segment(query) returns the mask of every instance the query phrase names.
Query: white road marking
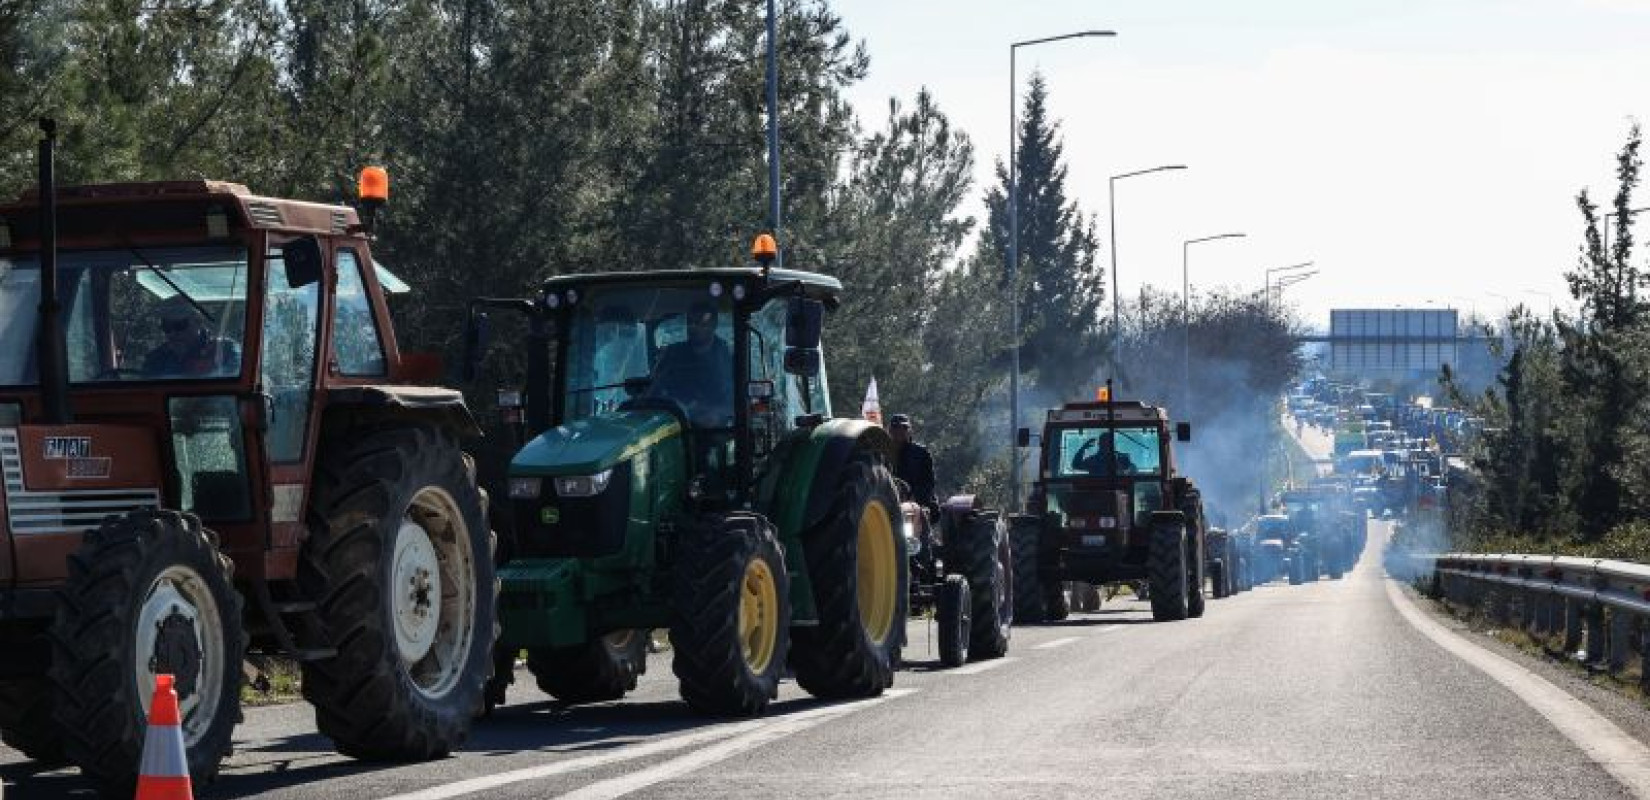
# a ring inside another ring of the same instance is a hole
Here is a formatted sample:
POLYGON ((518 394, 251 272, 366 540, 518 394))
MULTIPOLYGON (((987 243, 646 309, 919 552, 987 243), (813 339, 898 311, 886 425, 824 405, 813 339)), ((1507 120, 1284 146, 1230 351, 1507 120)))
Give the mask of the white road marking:
POLYGON ((948 675, 972 675, 977 674, 1000 667, 1017 660, 1015 657, 1003 657, 994 660, 979 662, 940 673, 948 675))
POLYGON ((1586 704, 1527 669, 1468 640, 1427 617, 1398 587, 1396 582, 1389 579, 1385 582, 1388 596, 1401 615, 1422 634, 1447 651, 1483 672, 1515 694, 1543 717, 1640 800, 1650 800, 1650 750, 1586 704))
POLYGON ((629 745, 610 752, 464 780, 386 798, 382 800, 445 800, 513 784, 595 769, 693 747, 760 731, 772 726, 798 719, 823 721, 842 715, 869 704, 914 693, 915 689, 894 689, 875 699, 822 707, 771 720, 758 720, 720 724, 708 729, 687 734, 629 745))
POLYGON ((626 746, 615 751, 454 782, 410 793, 392 796, 383 800, 444 800, 516 783, 598 768, 728 738, 760 728, 764 724, 760 720, 722 725, 703 731, 626 746))
POLYGON ((1066 637, 1035 645, 1032 649, 1051 649, 1070 644, 1074 642, 1079 641, 1079 637, 1066 637))
POLYGON ((915 693, 915 689, 894 689, 886 692, 880 697, 853 703, 818 708, 781 718, 743 735, 717 743, 635 773, 597 782, 560 796, 561 800, 612 800, 685 775, 871 705, 915 693))

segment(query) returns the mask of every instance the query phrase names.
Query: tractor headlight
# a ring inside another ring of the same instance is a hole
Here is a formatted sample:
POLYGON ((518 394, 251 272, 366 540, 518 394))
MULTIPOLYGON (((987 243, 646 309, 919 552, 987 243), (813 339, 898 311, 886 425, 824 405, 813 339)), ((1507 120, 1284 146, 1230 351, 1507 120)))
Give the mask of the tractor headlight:
POLYGON ((560 477, 554 478, 556 494, 563 497, 589 497, 599 494, 606 489, 614 471, 610 468, 594 475, 560 477))
POLYGON ((537 499, 540 495, 542 487, 542 479, 538 477, 511 477, 508 484, 508 494, 511 499, 537 499))
POLYGON ((903 522, 903 534, 906 541, 907 551, 907 555, 916 555, 921 549, 921 541, 917 534, 916 527, 912 521, 908 519, 903 522))

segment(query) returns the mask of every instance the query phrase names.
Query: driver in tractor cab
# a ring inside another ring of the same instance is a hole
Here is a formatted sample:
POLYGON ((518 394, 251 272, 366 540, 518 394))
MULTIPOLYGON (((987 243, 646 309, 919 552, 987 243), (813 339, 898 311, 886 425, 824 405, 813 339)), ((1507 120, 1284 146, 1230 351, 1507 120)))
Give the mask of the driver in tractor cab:
POLYGON ((889 431, 895 443, 893 463, 895 477, 909 486, 912 500, 927 510, 931 518, 938 518, 939 510, 936 489, 936 480, 932 456, 925 446, 913 440, 911 418, 905 414, 895 414, 890 417, 889 431))
POLYGON ((1135 469, 1129 455, 1115 449, 1114 436, 1111 431, 1106 431, 1099 436, 1084 443, 1073 456, 1070 468, 1076 472, 1082 472, 1092 476, 1110 476, 1116 474, 1132 474, 1135 469), (1115 472, 1106 470, 1106 453, 1114 453, 1115 472))
POLYGON ((725 427, 732 414, 733 355, 729 346, 716 333, 719 316, 715 304, 699 300, 688 309, 686 321, 687 339, 664 347, 654 364, 649 394, 669 398, 681 404, 694 427, 725 427))
POLYGON ((160 305, 159 324, 165 337, 164 341, 148 353, 143 362, 142 372, 147 377, 221 377, 237 374, 240 368, 241 354, 238 344, 230 339, 212 336, 206 327, 203 313, 180 294, 166 300, 160 305))

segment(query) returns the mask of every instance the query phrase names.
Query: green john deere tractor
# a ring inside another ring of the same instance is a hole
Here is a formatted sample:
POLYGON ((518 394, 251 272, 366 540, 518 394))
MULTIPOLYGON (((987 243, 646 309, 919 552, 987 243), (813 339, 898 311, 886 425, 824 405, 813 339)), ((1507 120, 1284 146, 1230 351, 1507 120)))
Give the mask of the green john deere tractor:
POLYGON ((552 278, 532 299, 479 299, 472 304, 468 361, 477 365, 485 355, 489 310, 517 311, 528 318, 524 404, 510 411, 526 444, 516 453, 492 493, 508 559, 499 569, 502 663, 524 648, 538 686, 566 703, 622 698, 645 668, 649 630, 668 629, 681 695, 695 710, 714 715, 758 715, 774 697, 787 662, 799 686, 825 699, 875 696, 891 685, 904 640, 908 571, 897 490, 885 461, 892 440, 881 428, 859 419, 832 419, 819 343, 825 310, 835 306, 842 285, 828 276, 761 267, 581 275, 552 278))

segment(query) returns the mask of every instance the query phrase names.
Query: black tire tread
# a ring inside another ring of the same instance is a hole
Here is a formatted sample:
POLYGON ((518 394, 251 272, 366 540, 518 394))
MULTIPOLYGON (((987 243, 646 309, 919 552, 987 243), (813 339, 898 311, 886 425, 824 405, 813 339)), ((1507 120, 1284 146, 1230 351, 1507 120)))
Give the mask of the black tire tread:
MULTIPOLYGON (((999 607, 998 596, 1008 578, 1007 571, 1013 566, 1001 562, 1001 555, 1007 532, 998 513, 973 514, 962 527, 960 542, 954 543, 953 554, 961 556, 960 562, 971 586, 971 609, 970 654, 973 659, 990 659, 1005 656, 1008 650, 1012 617, 1012 605, 1007 609, 999 607)), ((1007 603, 1012 604, 1012 597, 1005 597, 1007 603)))
POLYGON ((352 429, 332 439, 317 461, 311 506, 315 518, 300 560, 299 580, 305 594, 317 601, 326 644, 338 650, 336 657, 302 663, 302 693, 315 710, 316 726, 344 754, 367 761, 420 761, 447 755, 466 740, 474 716, 485 707, 485 686, 493 674, 492 649, 497 636, 497 585, 493 565, 496 542, 488 527, 479 492, 470 478, 457 442, 449 432, 413 421, 352 429), (384 607, 380 573, 387 540, 379 522, 402 511, 393 507, 428 485, 440 485, 451 494, 470 533, 476 586, 476 624, 464 671, 446 697, 435 700, 423 696, 403 674, 384 607))
POLYGON ((1154 621, 1176 621, 1186 619, 1189 614, 1189 584, 1185 550, 1185 530, 1181 524, 1156 523, 1152 528, 1148 554, 1149 597, 1154 621))
POLYGON ((1017 623, 1024 624, 1043 622, 1047 619, 1043 590, 1038 572, 1038 563, 1041 528, 1041 520, 1036 517, 1027 515, 1010 515, 1009 528, 1013 561, 1014 615, 1017 623))
POLYGON ((147 725, 142 713, 143 693, 153 687, 136 687, 131 680, 135 653, 125 652, 146 585, 145 566, 187 563, 214 586, 224 624, 224 682, 216 719, 186 755, 192 779, 204 783, 215 778, 222 758, 230 751, 233 730, 240 717, 241 665, 248 639, 241 625, 243 602, 233 583, 233 563, 217 549, 217 539, 193 515, 169 510, 142 509, 122 516, 111 516, 85 535, 80 548, 68 558, 68 574, 50 630, 52 660, 49 675, 53 688, 52 707, 66 758, 97 784, 105 796, 129 795, 135 787, 147 725))
POLYGON ((967 600, 970 594, 970 586, 967 578, 959 573, 946 576, 937 593, 935 612, 935 619, 938 626, 938 646, 941 664, 947 667, 957 667, 966 662, 970 654, 970 634, 963 629, 971 627, 971 602, 967 600))
POLYGON ((532 648, 527 650, 527 668, 534 677, 540 690, 566 704, 594 703, 617 700, 636 688, 639 676, 646 671, 647 632, 634 630, 632 638, 623 649, 613 648, 603 637, 575 646, 560 648, 532 648))
POLYGON ((891 685, 899 663, 905 620, 909 613, 908 560, 903 536, 896 530, 899 511, 898 495, 892 477, 879 456, 870 451, 861 451, 843 469, 832 508, 825 520, 803 535, 807 566, 814 592, 819 619, 817 625, 795 629, 790 660, 798 686, 822 699, 852 699, 878 696, 891 685), (860 511, 873 500, 880 501, 896 524, 893 533, 898 580, 893 618, 896 628, 882 644, 871 642, 860 621, 857 596, 857 528, 860 511))
POLYGON ((763 712, 776 694, 787 652, 790 627, 789 584, 783 554, 772 527, 762 518, 741 516, 694 526, 684 530, 674 601, 675 612, 670 633, 673 655, 672 669, 678 680, 681 697, 697 712, 715 716, 754 716, 763 712), (752 673, 745 662, 738 629, 739 596, 747 565, 754 559, 767 559, 775 577, 779 608, 776 648, 768 669, 762 674, 752 673))

